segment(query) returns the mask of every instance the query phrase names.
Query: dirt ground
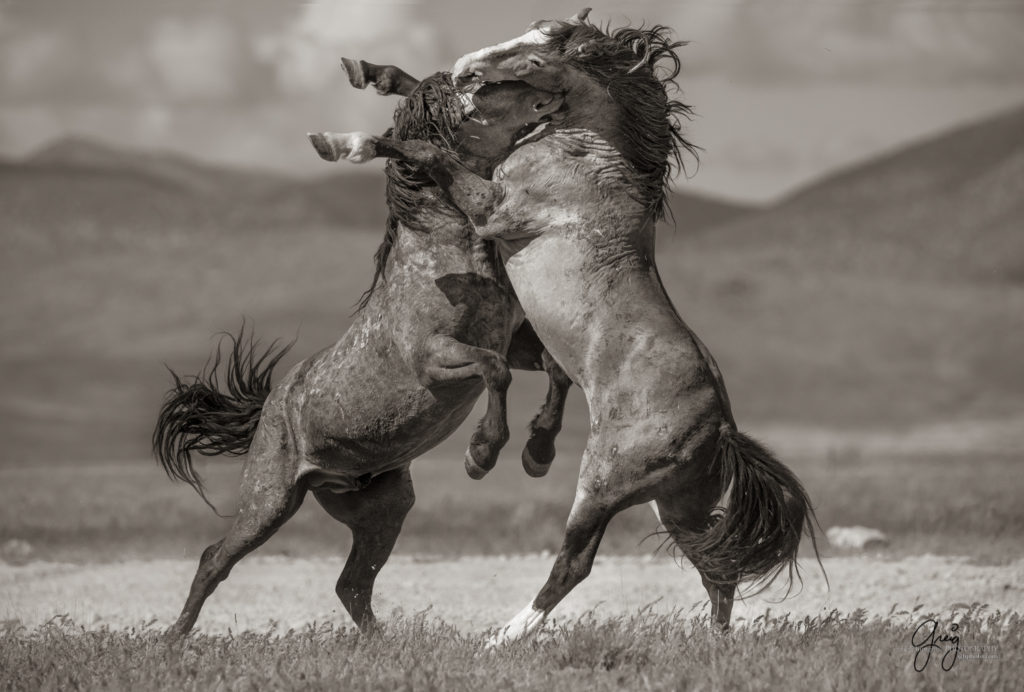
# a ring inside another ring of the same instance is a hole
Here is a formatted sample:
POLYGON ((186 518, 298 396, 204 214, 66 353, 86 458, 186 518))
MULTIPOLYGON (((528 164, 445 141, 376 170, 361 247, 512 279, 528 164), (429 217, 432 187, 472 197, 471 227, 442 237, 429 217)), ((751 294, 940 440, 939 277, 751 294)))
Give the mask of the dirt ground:
MULTIPOLYGON (((817 564, 805 561, 803 592, 780 603, 778 589, 735 605, 734 623, 748 622, 770 609, 773 615, 812 616, 835 609, 845 614, 863 608, 872 616, 886 616, 895 610, 947 613, 952 608, 982 602, 991 610, 1024 611, 1024 559, 1003 565, 977 565, 964 558, 929 555, 892 560, 866 555, 823 559, 831 587, 827 588, 817 564)), ((174 620, 183 602, 196 565, 192 560, 154 560, 85 565, 37 562, 21 566, 0 564, 0 620, 32 628, 62 613, 89 629, 135 627, 148 623, 162 629, 174 620)), ((421 557, 395 556, 381 573, 376 586, 376 612, 384 619, 395 612, 410 615, 424 611, 470 634, 501 625, 529 601, 543 583, 554 557, 547 555, 433 560, 421 557)), ((332 591, 343 560, 253 556, 239 564, 206 604, 197 627, 208 634, 231 631, 301 628, 311 623, 350 624, 332 591)), ((677 610, 696 613, 707 610, 707 598, 695 571, 689 566, 681 570, 668 556, 598 558, 591 576, 554 611, 554 621, 577 617, 591 610, 598 619, 632 613, 650 603, 656 613, 677 610)))

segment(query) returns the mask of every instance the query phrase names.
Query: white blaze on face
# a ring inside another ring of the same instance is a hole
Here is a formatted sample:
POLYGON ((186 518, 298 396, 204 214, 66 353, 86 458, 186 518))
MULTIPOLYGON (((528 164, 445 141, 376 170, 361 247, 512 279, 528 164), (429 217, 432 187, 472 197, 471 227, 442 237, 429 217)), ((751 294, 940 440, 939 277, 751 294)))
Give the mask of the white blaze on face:
POLYGON ((517 38, 467 54, 458 59, 452 70, 452 75, 456 78, 466 72, 469 67, 497 53, 515 48, 522 45, 544 45, 550 38, 540 28, 534 28, 517 38))

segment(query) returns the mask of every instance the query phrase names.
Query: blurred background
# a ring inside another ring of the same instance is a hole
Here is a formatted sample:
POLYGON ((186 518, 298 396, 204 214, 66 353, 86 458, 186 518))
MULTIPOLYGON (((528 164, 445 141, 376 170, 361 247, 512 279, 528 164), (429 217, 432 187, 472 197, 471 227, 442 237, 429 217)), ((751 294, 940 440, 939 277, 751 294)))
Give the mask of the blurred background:
MULTIPOLYGON (((369 280, 386 213, 382 167, 331 165, 319 160, 304 137, 307 130, 385 130, 396 102, 349 87, 339 57, 396 64, 418 77, 448 67, 465 52, 518 35, 534 19, 571 16, 581 7, 567 2, 391 2, 240 0, 170 2, 7 0, 0 4, 0 540, 27 542, 39 556, 80 559, 198 552, 224 528, 189 489, 166 480, 149 453, 149 437, 169 374, 197 372, 216 345, 214 334, 251 318, 264 341, 298 338, 286 367, 339 338, 369 280)), ((666 24, 684 41, 680 89, 695 111, 687 136, 705 150, 675 182, 673 223, 660 229, 658 262, 673 301, 720 361, 741 426, 774 446, 808 483, 824 526, 858 523, 886 529, 899 549, 998 553, 1024 536, 1020 473, 1024 432, 1024 4, 1018 0, 655 0, 595 4, 591 19, 601 24, 666 24)), ((517 462, 527 422, 545 394, 544 377, 517 373, 511 396, 513 437, 492 477, 475 484, 461 470, 468 427, 413 466, 420 496, 398 550, 437 552, 514 552, 557 549, 586 433, 585 401, 575 390, 551 478, 526 479, 517 462)), ((310 502, 269 550, 337 552, 345 533, 310 502)), ((608 550, 649 551, 657 541, 637 546, 653 519, 633 512, 612 528, 608 550)), ((202 460, 221 511, 231 511, 239 464, 202 460)))

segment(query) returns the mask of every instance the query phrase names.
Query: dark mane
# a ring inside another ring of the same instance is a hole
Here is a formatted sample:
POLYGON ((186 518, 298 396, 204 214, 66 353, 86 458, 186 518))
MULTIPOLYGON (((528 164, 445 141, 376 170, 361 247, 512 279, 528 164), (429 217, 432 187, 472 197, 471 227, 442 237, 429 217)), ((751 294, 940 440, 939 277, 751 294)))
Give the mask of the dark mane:
POLYGON ((692 108, 679 100, 669 98, 668 90, 680 91, 675 81, 682 67, 675 50, 687 42, 672 40, 670 29, 661 25, 645 28, 603 29, 591 23, 552 22, 543 30, 552 38, 548 45, 559 53, 566 64, 585 73, 607 89, 610 96, 623 110, 619 131, 627 149, 622 154, 642 178, 650 210, 657 220, 663 218, 668 210, 668 188, 673 175, 673 160, 676 168, 685 170, 683 159, 684 151, 697 158, 699 148, 683 137, 681 118, 690 119, 692 108))
MULTIPOLYGON (((449 73, 443 72, 426 77, 411 95, 400 102, 394 113, 394 126, 383 135, 401 141, 412 139, 426 140, 445 149, 453 150, 455 133, 463 119, 463 109, 449 73)), ((385 167, 387 179, 386 198, 389 211, 384 239, 374 255, 375 269, 371 285, 361 296, 357 309, 362 309, 367 305, 381 279, 385 279, 386 263, 397 236, 399 224, 416 231, 429 232, 429 228, 418 220, 418 214, 424 206, 424 188, 437 188, 431 178, 411 164, 390 158, 385 167)), ((461 213, 447 203, 440 208, 450 209, 454 217, 461 217, 461 213)), ((436 205, 430 209, 435 215, 441 209, 436 205)))

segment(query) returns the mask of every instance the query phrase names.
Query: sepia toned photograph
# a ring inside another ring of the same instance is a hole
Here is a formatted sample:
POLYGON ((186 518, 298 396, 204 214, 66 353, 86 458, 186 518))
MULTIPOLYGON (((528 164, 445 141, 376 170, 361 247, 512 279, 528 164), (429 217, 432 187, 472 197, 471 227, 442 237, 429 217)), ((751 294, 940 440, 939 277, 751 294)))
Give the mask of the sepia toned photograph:
POLYGON ((615 3, 321 0, 0 0, 0 688, 7 690, 1013 690, 1024 680, 1024 79, 1024 3, 1020 0, 629 0, 615 3))

